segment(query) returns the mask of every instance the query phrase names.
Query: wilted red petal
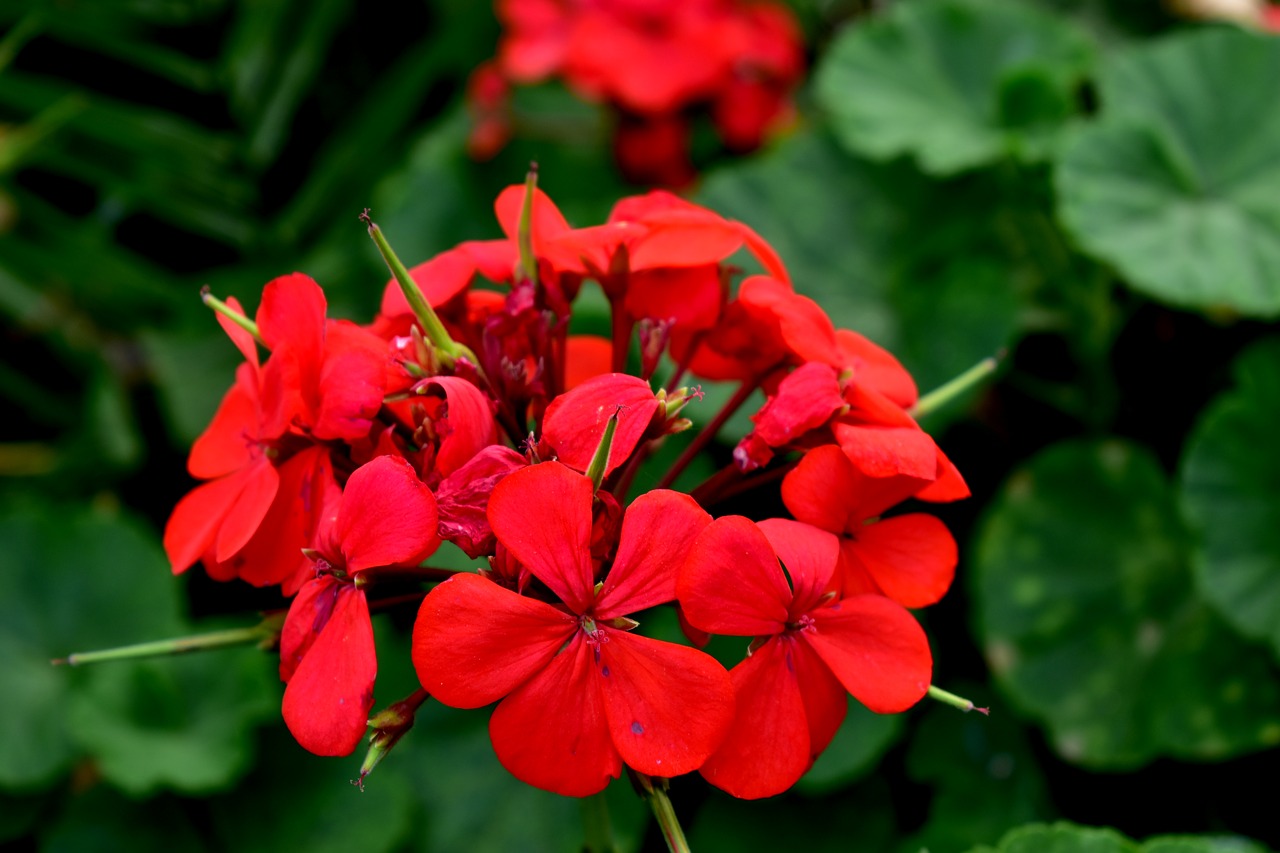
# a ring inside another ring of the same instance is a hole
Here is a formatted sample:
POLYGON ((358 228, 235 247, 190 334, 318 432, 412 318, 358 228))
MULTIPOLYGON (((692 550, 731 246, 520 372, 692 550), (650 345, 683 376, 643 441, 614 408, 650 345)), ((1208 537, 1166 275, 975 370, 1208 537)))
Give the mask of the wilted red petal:
POLYGON ((264 456, 253 462, 231 477, 243 481, 243 487, 223 517, 214 545, 214 558, 220 562, 226 561, 246 544, 258 529, 271 506, 278 488, 279 480, 277 471, 264 456))
POLYGON ((723 743, 699 770, 708 781, 736 797, 751 799, 775 795, 789 789, 808 768, 812 760, 808 727, 794 660, 797 643, 791 638, 773 637, 730 671, 736 700, 736 710, 731 729, 723 743))
POLYGON ((761 521, 756 525, 765 535, 791 580, 793 599, 789 609, 789 618, 795 619, 816 605, 829 586, 836 567, 839 551, 839 541, 835 534, 798 521, 776 518, 761 521))
POLYGON ((489 522, 498 540, 523 564, 576 613, 584 614, 594 598, 593 570, 590 559, 592 485, 590 479, 552 461, 516 471, 497 484, 490 499, 488 511, 489 522))
POLYGON ((614 562, 593 607, 593 615, 604 620, 632 613, 674 600, 677 572, 695 538, 711 521, 711 517, 689 495, 667 490, 655 490, 639 497, 627 508, 614 562))
POLYGON ((958 557, 956 543, 945 525, 935 517, 925 514, 910 514, 882 520, 859 529, 851 551, 868 571, 884 594, 908 608, 917 608, 936 603, 946 593, 953 579, 958 557))
POLYGON ((587 796, 597 793, 621 773, 622 761, 609 733, 603 697, 599 688, 593 649, 580 632, 549 665, 509 696, 495 710, 488 726, 497 759, 516 777, 536 787, 566 796, 587 796))
POLYGON ((610 373, 590 379, 552 401, 545 412, 543 437, 555 450, 561 462, 579 471, 586 471, 603 436, 609 420, 617 412, 618 420, 605 471, 606 476, 628 459, 647 429, 659 405, 650 385, 639 377, 618 373, 610 373))
POLYGON ((334 534, 343 555, 346 570, 352 573, 376 566, 413 566, 421 562, 439 546, 438 519, 435 497, 427 486, 420 480, 407 460, 394 456, 379 456, 355 471, 348 480, 339 508, 334 534))
POLYGON ((784 630, 792 594, 774 551, 764 533, 752 522, 742 516, 725 516, 710 523, 694 541, 677 577, 677 595, 688 621, 697 628, 716 634, 751 636, 779 633, 784 630))
POLYGON ((337 592, 331 615, 288 682, 282 707, 285 723, 300 745, 317 755, 338 756, 350 754, 363 739, 374 699, 373 690, 377 669, 373 633, 364 592, 344 583, 337 592))
POLYGON ((465 708, 481 707, 502 698, 548 664, 578 627, 575 618, 543 602, 521 596, 478 575, 460 573, 435 587, 422 601, 413 631, 412 658, 422 687, 447 706, 465 708))
POLYGON ((599 644, 599 681, 612 739, 624 762, 643 774, 668 777, 696 770, 723 740, 733 717, 733 691, 728 673, 712 657, 694 649, 623 632, 605 629, 607 642, 599 644))
POLYGON ((487 515, 487 508, 492 491, 498 482, 512 472, 529 464, 523 456, 510 448, 500 445, 490 445, 479 452, 467 462, 441 481, 436 493, 441 537, 452 542, 473 558, 485 553, 492 553, 494 542, 487 515))
POLYGON ((926 636, 912 615, 898 603, 877 595, 862 595, 844 599, 831 606, 811 611, 817 631, 800 633, 800 638, 809 643, 849 692, 870 710, 879 713, 897 713, 909 708, 925 695, 931 680, 932 658, 926 636))

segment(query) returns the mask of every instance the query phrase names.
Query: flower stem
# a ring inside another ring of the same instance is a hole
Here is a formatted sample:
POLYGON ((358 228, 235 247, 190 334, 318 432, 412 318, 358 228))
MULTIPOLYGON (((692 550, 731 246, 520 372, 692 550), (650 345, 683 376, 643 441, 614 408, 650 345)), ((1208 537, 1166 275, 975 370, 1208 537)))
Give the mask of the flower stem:
POLYGON ((596 794, 578 799, 583 823, 584 839, 584 850, 590 853, 613 853, 618 849, 613 841, 611 824, 605 790, 596 794))
POLYGON ((74 653, 64 658, 52 660, 52 664, 75 666, 114 660, 121 660, 180 654, 190 652, 252 644, 263 646, 269 645, 278 638, 284 614, 266 619, 252 627, 230 629, 197 635, 154 641, 109 649, 74 653))
POLYGON ((758 387, 759 378, 745 381, 726 404, 686 448, 656 486, 656 488, 669 488, 688 465, 705 447, 715 436, 725 423, 743 404, 758 387))
POLYGON ((985 358, 964 372, 918 399, 908 412, 914 418, 919 419, 933 413, 951 402, 994 373, 1004 355, 1003 351, 996 356, 985 358))
POLYGON ((973 702, 932 685, 929 686, 927 695, 934 700, 953 706, 964 712, 975 710, 985 715, 989 715, 989 708, 975 706, 973 702))
POLYGON ((648 802, 658 822, 670 853, 691 853, 682 829, 666 791, 666 779, 654 780, 641 774, 634 774, 639 778, 645 798, 648 802))

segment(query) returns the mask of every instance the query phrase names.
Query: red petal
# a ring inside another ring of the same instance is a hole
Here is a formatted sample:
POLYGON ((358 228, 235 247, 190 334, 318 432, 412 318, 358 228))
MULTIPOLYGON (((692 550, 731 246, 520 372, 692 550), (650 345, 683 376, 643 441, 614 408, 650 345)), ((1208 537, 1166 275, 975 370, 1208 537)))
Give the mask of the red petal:
POLYGON ((822 445, 808 452, 794 469, 785 476, 781 488, 781 496, 787 508, 796 519, 835 533, 843 533, 850 523, 862 520, 849 516, 856 493, 857 482, 852 465, 840 448, 830 445, 822 445))
POLYGON ((363 329, 343 321, 329 323, 325 358, 319 377, 319 401, 311 431, 315 438, 322 440, 342 440, 351 441, 363 438, 369 433, 372 423, 382 406, 386 379, 387 347, 385 342, 363 329))
POLYGON ((194 443, 188 461, 188 472, 197 479, 210 479, 226 475, 250 463, 253 458, 252 442, 259 434, 260 418, 256 394, 256 368, 246 364, 237 369, 237 380, 224 396, 210 424, 194 443))
POLYGON ((309 650, 318 638, 320 633, 331 617, 342 584, 330 575, 311 578, 300 587, 298 594, 292 601, 282 628, 279 646, 280 657, 279 672, 281 680, 286 683, 290 681, 309 650))
POLYGON ((826 364, 811 362, 801 366, 786 376, 779 384, 777 391, 751 419, 756 426, 755 435, 772 447, 782 447, 802 435, 825 424, 837 413, 846 407, 834 369, 826 364))
POLYGON ((180 500, 169 517, 163 536, 163 544, 175 574, 183 572, 199 559, 212 545, 223 519, 244 487, 244 477, 234 475, 198 486, 180 500))
POLYGON ((857 558, 857 542, 853 538, 845 537, 841 539, 841 551, 837 569, 838 588, 842 599, 856 595, 867 594, 885 595, 865 565, 857 558))
POLYGON ((214 558, 220 562, 226 561, 246 544, 258 529, 271 506, 279 485, 278 473, 266 458, 260 458, 232 477, 243 478, 243 488, 222 520, 215 543, 214 558))
POLYGON ((860 528, 849 550, 866 569, 884 594, 908 608, 916 608, 933 604, 943 597, 953 580, 958 557, 956 544, 946 526, 935 517, 925 514, 910 514, 886 519, 860 528))
POLYGON ((711 517, 689 495, 667 490, 657 490, 638 497, 626 511, 616 556, 592 611, 597 618, 604 620, 629 614, 675 599, 677 572, 695 538, 711 521, 711 517))
POLYGON ((847 715, 848 705, 848 692, 810 645, 804 642, 795 642, 793 661, 796 671, 808 725, 811 760, 816 759, 828 746, 847 715))
MULTIPOLYGON (((441 306, 467 288, 476 272, 476 266, 470 254, 459 247, 447 251, 409 269, 410 276, 422 292, 427 301, 433 308, 441 306)), ((414 314, 398 282, 393 278, 385 284, 380 310, 382 316, 389 317, 414 314)))
POLYGON ((503 697, 548 665, 576 629, 577 621, 571 616, 543 602, 521 596, 475 574, 458 574, 433 589, 422 602, 413 631, 412 658, 422 687, 447 706, 465 708, 481 707, 503 697))
POLYGON ((792 594, 774 551, 764 534, 754 523, 740 516, 727 516, 714 521, 703 530, 691 547, 677 577, 677 595, 688 621, 697 628, 713 633, 746 636, 776 634, 784 630, 792 594))
MULTIPOLYGON (((541 241, 550 239, 570 230, 570 226, 549 196, 539 188, 535 188, 532 209, 532 235, 533 245, 537 248, 541 241)), ((525 186, 520 184, 506 187, 499 195, 495 202, 495 213, 504 232, 510 241, 516 241, 525 195, 525 186)))
POLYGON ((565 390, 570 390, 597 376, 610 372, 613 346, 610 339, 594 335, 569 335, 566 343, 565 390))
POLYGON ((592 647, 580 634, 542 671, 509 696, 494 711, 489 728, 494 750, 500 762, 516 777, 536 787, 566 796, 587 796, 602 791, 610 779, 620 776, 622 763, 609 733, 592 647))
POLYGON ((434 464, 435 472, 445 478, 471 459, 482 450, 497 441, 496 425, 491 407, 485 394, 469 381, 456 377, 434 377, 427 386, 442 389, 448 409, 445 418, 435 422, 437 433, 442 436, 434 464))
POLYGON ((817 361, 836 367, 843 366, 832 322, 823 309, 813 299, 794 293, 789 284, 764 276, 753 276, 744 280, 740 287, 738 297, 744 304, 766 309, 773 313, 779 321, 782 338, 795 355, 803 361, 817 361))
POLYGON ((767 642, 734 668, 730 673, 736 698, 736 712, 732 727, 724 742, 699 770, 708 781, 736 797, 751 799, 775 795, 788 789, 800 778, 812 761, 808 728, 794 660, 797 644, 792 638, 776 637, 767 642))
POLYGON ((963 478, 953 463, 938 449, 937 454, 937 479, 915 494, 918 499, 935 502, 948 502, 969 497, 971 493, 963 478))
POLYGON ((306 654, 286 687, 283 704, 283 715, 287 726, 300 745, 318 755, 337 756, 348 755, 359 745, 365 734, 368 716, 373 704, 373 690, 377 669, 373 634, 364 593, 345 583, 338 592, 331 616, 306 654))
POLYGON ((908 709, 924 696, 931 681, 932 658, 925 634, 911 614, 899 604, 881 596, 861 595, 812 611, 817 631, 801 633, 801 638, 808 642, 850 693, 870 710, 879 713, 895 713, 908 709))
MULTIPOLYGON (((252 334, 242 326, 219 312, 215 312, 217 321, 236 347, 245 357, 247 362, 255 368, 259 363, 257 344, 252 334)), ((240 302, 233 296, 225 299, 227 306, 246 317, 244 310, 240 302)))
POLYGON ((691 648, 618 631, 606 631, 599 649, 599 681, 612 738, 625 763, 643 774, 670 777, 696 770, 720 744, 732 723, 733 691, 728 673, 710 656, 691 648))
POLYGON ((353 573, 377 566, 415 566, 436 550, 440 543, 435 497, 406 460, 395 456, 380 456, 355 471, 348 480, 339 508, 334 533, 343 554, 346 571, 353 573))
POLYGON ((478 453, 441 482, 436 493, 441 537, 457 545, 472 558, 493 552, 494 540, 487 516, 487 507, 493 490, 497 483, 514 471, 528 465, 526 458, 510 448, 500 445, 491 445, 478 453))
POLYGON ((314 445, 297 453, 278 468, 279 486, 271 506, 254 536, 230 560, 235 575, 248 583, 258 586, 281 584, 285 595, 292 594, 298 582, 300 572, 305 573, 312 562, 300 552, 313 544, 318 525, 326 506, 335 507, 341 494, 335 478, 328 448, 314 445))
POLYGON ((561 462, 579 471, 586 471, 603 436, 609 420, 617 412, 619 416, 605 471, 606 476, 628 459, 647 429, 659 405, 649 384, 638 377, 617 373, 610 373, 590 379, 552 401, 546 410, 544 422, 544 438, 555 450, 561 462))
POLYGON ((766 519, 757 525, 767 538, 790 578, 793 591, 793 599, 789 609, 789 617, 794 619, 813 608, 828 589, 835 570, 839 554, 839 540, 834 534, 800 522, 787 519, 766 519))
POLYGON ((590 559, 592 485, 590 480, 558 463, 544 463, 516 471, 497 484, 490 499, 488 517, 495 536, 523 564, 576 613, 584 614, 594 598, 593 568, 590 559))
POLYGON ((724 296, 718 264, 689 267, 659 268, 635 272, 628 276, 625 303, 628 314, 635 318, 671 319, 685 331, 709 328, 715 323, 724 302, 724 296))
POLYGON ((857 332, 845 329, 836 330, 836 339, 846 365, 853 368, 855 382, 869 386, 896 404, 904 408, 914 405, 918 397, 918 391, 913 378, 893 355, 857 332))
POLYGON ((313 279, 303 273, 293 273, 273 280, 266 285, 256 318, 263 341, 272 352, 286 346, 295 352, 300 359, 318 373, 323 354, 325 319, 327 304, 322 290, 313 279))

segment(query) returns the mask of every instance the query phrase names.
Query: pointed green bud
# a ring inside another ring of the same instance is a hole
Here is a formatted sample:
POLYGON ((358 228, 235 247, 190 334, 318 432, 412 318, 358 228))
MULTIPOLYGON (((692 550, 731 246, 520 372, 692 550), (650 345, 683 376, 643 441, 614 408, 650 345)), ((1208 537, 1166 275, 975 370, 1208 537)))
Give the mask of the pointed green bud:
POLYGON ((414 725, 416 710, 430 697, 426 691, 420 689, 412 695, 391 705, 374 715, 367 723, 374 730, 370 737, 370 746, 361 767, 359 777, 352 782, 363 791, 365 778, 376 768, 399 741, 414 725))
POLYGON ((367 210, 361 214, 361 221, 366 223, 370 236, 379 250, 389 270, 399 286, 419 323, 423 333, 442 364, 447 367, 451 367, 458 357, 465 356, 475 365, 479 362, 468 349, 452 340, 443 324, 410 274, 388 243, 380 228, 371 219, 367 210))
POLYGON ((516 279, 538 284, 538 267, 533 248, 533 210, 537 184, 538 163, 532 162, 526 177, 525 190, 517 234, 517 246, 519 254, 516 279))
POLYGON ((223 316, 227 318, 250 333, 258 344, 264 346, 256 323, 221 300, 213 296, 209 287, 205 286, 201 290, 201 299, 204 304, 223 316))
POLYGON ((637 621, 626 617, 616 617, 599 623, 618 630, 627 631, 633 630, 641 624, 637 621))
POLYGON ((985 715, 989 715, 989 708, 975 706, 973 702, 932 685, 929 686, 927 695, 933 699, 952 706, 966 713, 975 710, 985 715))
POLYGON ((608 421, 600 442, 596 449, 586 473, 593 483, 593 492, 600 489, 607 466, 613 440, 621 413, 626 407, 618 404, 608 421))

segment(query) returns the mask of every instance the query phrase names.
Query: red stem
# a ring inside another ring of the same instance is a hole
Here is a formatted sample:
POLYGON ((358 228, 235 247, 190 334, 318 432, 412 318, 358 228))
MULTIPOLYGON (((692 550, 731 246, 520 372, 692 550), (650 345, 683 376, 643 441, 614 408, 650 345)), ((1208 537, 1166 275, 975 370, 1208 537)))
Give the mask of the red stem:
POLYGON ((668 488, 698 454, 715 436, 727 420, 735 413, 757 388, 760 381, 760 377, 745 381, 721 410, 705 428, 698 434, 666 473, 655 488, 668 488))

